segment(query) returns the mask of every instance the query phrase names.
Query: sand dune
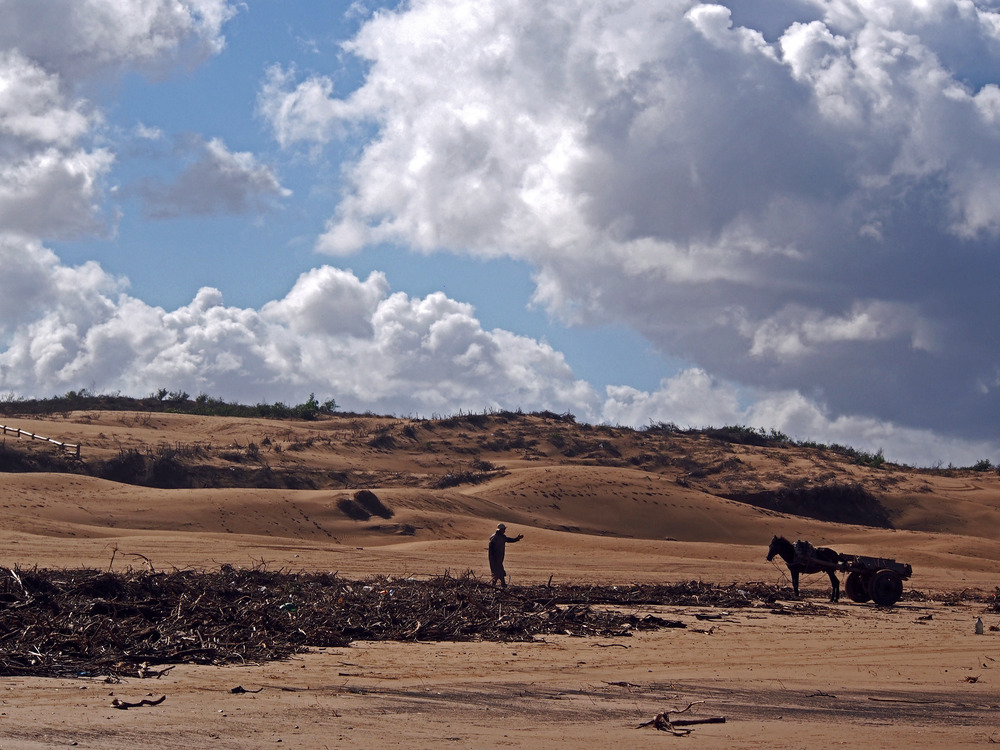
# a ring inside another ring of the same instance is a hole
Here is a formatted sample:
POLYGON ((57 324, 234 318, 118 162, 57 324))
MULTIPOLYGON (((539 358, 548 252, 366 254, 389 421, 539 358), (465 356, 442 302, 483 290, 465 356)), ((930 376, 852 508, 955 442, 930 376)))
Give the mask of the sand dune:
MULTIPOLYGON (((2 474, 1 534, 11 539, 0 554, 5 565, 104 565, 116 544, 163 567, 264 558, 280 565, 392 573, 396 558, 407 571, 434 574, 444 568, 483 569, 482 546, 499 519, 523 529, 530 539, 516 551, 521 577, 608 575, 690 575, 692 564, 703 566, 706 575, 739 578, 775 572, 761 566, 762 549, 774 533, 833 546, 846 552, 897 556, 934 572, 913 581, 929 585, 964 577, 987 587, 1000 555, 1000 478, 995 473, 866 468, 830 452, 806 448, 734 445, 699 436, 600 430, 529 416, 489 420, 427 422, 370 417, 342 417, 308 423, 146 413, 78 412, 64 416, 9 419, 4 422, 83 445, 82 458, 89 471, 128 452, 179 459, 207 485, 264 471, 317 489, 200 486, 166 490, 65 473, 2 474), (806 487, 827 484, 866 486, 889 512, 895 530, 831 523, 726 499, 769 488, 806 487), (374 491, 394 511, 391 519, 351 520, 337 505, 363 486, 374 491), (474 463, 487 468, 472 481, 443 486, 442 477, 471 471, 474 463)), ((6 440, 12 449, 38 453, 53 450, 41 442, 6 440)))
MULTIPOLYGON (((226 669, 182 668, 152 685, 140 680, 114 687, 50 680, 6 680, 19 699, 4 704, 2 747, 32 748, 74 743, 81 747, 140 748, 154 736, 184 747, 334 746, 349 742, 357 748, 466 746, 595 747, 625 740, 640 748, 674 741, 633 727, 668 705, 705 699, 705 710, 729 714, 728 724, 697 729, 699 747, 883 746, 890 748, 966 746, 1000 738, 994 712, 1000 701, 998 630, 975 639, 971 624, 977 615, 1000 628, 1000 617, 982 604, 945 605, 936 600, 964 590, 995 591, 1000 567, 1000 479, 995 472, 864 467, 837 453, 795 446, 741 445, 691 435, 590 428, 534 415, 432 422, 349 416, 307 423, 138 413, 76 412, 67 415, 3 418, 2 422, 83 446, 81 470, 0 474, 0 567, 213 568, 224 564, 338 572, 343 577, 433 575, 470 571, 486 577, 485 543, 499 520, 526 537, 507 552, 512 583, 565 582, 763 581, 787 586, 786 570, 763 559, 772 533, 834 547, 842 552, 893 557, 914 565, 902 602, 887 612, 845 601, 813 617, 783 618, 766 610, 731 614, 707 628, 690 609, 668 613, 691 622, 687 631, 648 634, 624 644, 565 638, 530 644, 367 644, 315 654, 291 663, 226 669), (828 486, 864 489, 884 510, 893 528, 826 521, 735 500, 784 491, 790 502, 828 486), (98 478, 118 458, 148 468, 160 460, 174 489, 98 478), (163 706, 128 712, 130 730, 109 706, 108 693, 140 695, 152 690, 169 695, 163 706), (391 518, 352 519, 340 506, 367 488, 392 510, 391 518), (228 690, 239 683, 269 689, 237 701, 228 690), (913 590, 932 599, 907 600, 913 590)), ((43 461, 52 446, 6 437, 4 448, 43 461)), ((824 576, 805 579, 807 600, 823 602, 829 585, 824 576)))

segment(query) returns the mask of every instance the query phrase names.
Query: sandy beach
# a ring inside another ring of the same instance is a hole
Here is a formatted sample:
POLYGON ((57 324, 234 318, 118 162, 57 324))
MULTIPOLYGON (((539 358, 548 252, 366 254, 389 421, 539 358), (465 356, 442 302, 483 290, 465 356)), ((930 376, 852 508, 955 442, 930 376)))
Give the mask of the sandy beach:
MULTIPOLYGON (((675 718, 726 720, 689 726, 698 747, 963 747, 1000 742, 1000 615, 992 607, 1000 545, 1000 478, 995 473, 875 471, 797 449, 753 448, 673 440, 678 459, 657 469, 568 460, 540 444, 528 460, 523 449, 488 455, 497 470, 480 482, 440 488, 434 477, 455 471, 462 455, 416 441, 411 448, 372 449, 374 429, 333 420, 312 425, 157 415, 145 423, 102 412, 19 420, 35 432, 83 443, 92 461, 115 455, 123 446, 208 445, 206 463, 219 462, 218 452, 283 440, 286 448, 269 456, 272 472, 293 461, 300 471, 373 472, 370 487, 393 512, 391 519, 352 520, 337 506, 354 488, 149 487, 60 472, 0 474, 0 565, 8 567, 183 570, 262 565, 274 570, 334 572, 347 579, 380 576, 432 577, 448 572, 488 576, 484 546, 498 519, 526 538, 507 550, 512 586, 544 582, 618 584, 688 581, 789 585, 787 570, 764 559, 771 534, 809 539, 851 554, 876 554, 913 564, 901 601, 890 609, 843 600, 831 605, 826 576, 806 576, 802 598, 729 610, 695 606, 645 606, 640 612, 681 620, 687 627, 636 633, 630 638, 537 637, 533 642, 355 642, 344 648, 317 648, 286 661, 240 666, 181 665, 157 678, 0 678, 0 748, 163 748, 602 747, 617 742, 641 749, 686 741, 644 724, 663 712, 675 718), (829 473, 881 491, 875 495, 892 518, 892 528, 837 523, 770 510, 731 499, 734 483, 787 484, 829 473), (740 459, 733 473, 713 472, 714 489, 699 484, 693 466, 727 461, 723 453, 740 459), (155 701, 163 702, 117 711, 112 701, 155 701), (314 437, 307 451, 287 447, 314 437)), ((438 426, 433 439, 460 449, 484 433, 461 425, 449 432, 438 426)), ((627 459, 625 443, 638 437, 605 435, 627 459)), ((7 440, 17 450, 36 451, 41 446, 7 440)))

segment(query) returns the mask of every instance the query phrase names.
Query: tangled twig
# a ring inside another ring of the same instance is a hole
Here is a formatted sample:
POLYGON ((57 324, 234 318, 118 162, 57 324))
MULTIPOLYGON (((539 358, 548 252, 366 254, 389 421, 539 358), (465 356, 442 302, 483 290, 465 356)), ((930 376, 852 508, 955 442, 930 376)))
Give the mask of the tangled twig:
POLYGON ((673 719, 669 714, 681 714, 690 710, 694 706, 705 701, 694 701, 684 708, 679 710, 670 710, 659 713, 651 720, 640 724, 635 728, 641 728, 653 725, 657 730, 668 732, 676 736, 686 736, 694 730, 688 727, 696 725, 725 723, 725 717, 711 717, 700 719, 673 719))

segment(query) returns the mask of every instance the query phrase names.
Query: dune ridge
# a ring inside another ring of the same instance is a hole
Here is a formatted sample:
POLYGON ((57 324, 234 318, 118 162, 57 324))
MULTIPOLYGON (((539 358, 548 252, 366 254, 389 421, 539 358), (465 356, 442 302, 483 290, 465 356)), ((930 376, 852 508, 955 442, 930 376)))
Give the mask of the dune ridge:
MULTIPOLYGON (((380 575, 402 569, 433 574, 449 569, 481 570, 483 542, 499 519, 524 529, 532 542, 517 549, 523 579, 547 577, 566 560, 566 578, 590 575, 591 566, 579 561, 594 556, 621 558, 609 568, 642 577, 689 575, 699 565, 707 575, 751 578, 776 572, 760 563, 761 549, 774 532, 863 554, 894 555, 938 571, 925 581, 936 586, 958 578, 986 587, 1000 555, 1000 477, 994 472, 865 466, 834 450, 763 440, 761 445, 733 442, 707 434, 659 429, 643 430, 579 425, 562 415, 487 414, 428 421, 343 414, 311 421, 234 418, 162 413, 83 411, 4 418, 15 427, 82 444, 82 461, 67 463, 67 471, 0 474, 5 496, 0 508, 5 564, 104 565, 116 544, 165 567, 270 559, 275 565, 327 570, 341 567, 380 575), (392 518, 353 518, 343 511, 359 490, 370 491, 391 510, 392 518), (121 471, 121 461, 138 467, 128 483, 99 477, 121 471), (169 478, 156 487, 155 461, 170 462, 169 478), (872 504, 884 515, 872 526, 872 504)), ((4 450, 51 461, 51 445, 6 439, 4 450)))
MULTIPOLYGON (((626 609, 629 623, 650 615, 678 622, 678 628, 618 635, 550 632, 529 642, 354 642, 275 661, 228 666, 115 666, 116 679, 70 671, 65 679, 5 676, 0 725, 2 747, 30 750, 64 745, 105 750, 144 750, 151 745, 211 750, 267 746, 383 748, 512 747, 536 750, 609 746, 626 740, 639 748, 677 741, 637 727, 666 709, 727 720, 695 729, 699 748, 881 747, 890 750, 978 746, 998 740, 1000 614, 994 606, 1000 560, 1000 479, 994 471, 928 470, 859 462, 848 453, 763 439, 740 431, 695 434, 660 427, 646 431, 578 425, 563 415, 470 415, 434 421, 343 414, 307 422, 89 410, 3 418, 23 429, 82 445, 80 462, 55 455, 51 446, 9 438, 0 445, 0 572, 16 596, 3 606, 27 606, 17 571, 80 568, 129 575, 238 569, 314 573, 349 587, 371 585, 375 608, 396 580, 451 575, 470 581, 467 598, 487 583, 486 542, 499 520, 526 538, 508 549, 507 567, 514 590, 576 583, 584 589, 691 582, 726 585, 749 606, 724 608, 694 599, 682 605, 649 603, 626 609), (851 602, 830 603, 826 576, 805 577, 801 599, 787 599, 788 569, 763 559, 772 533, 809 540, 848 553, 893 557, 914 566, 902 599, 892 609, 851 602)), ((289 630, 309 602, 257 589, 263 618, 286 618, 289 630)), ((505 614, 504 593, 487 589, 499 624, 505 614)), ((174 634, 198 651, 198 628, 174 634)), ((66 627, 58 636, 71 642, 87 631, 66 627)))

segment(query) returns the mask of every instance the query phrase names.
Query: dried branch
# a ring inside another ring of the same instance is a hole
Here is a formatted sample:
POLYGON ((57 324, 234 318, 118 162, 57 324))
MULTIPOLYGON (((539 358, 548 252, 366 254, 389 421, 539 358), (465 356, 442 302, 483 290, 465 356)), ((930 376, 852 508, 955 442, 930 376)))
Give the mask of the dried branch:
POLYGON ((670 714, 681 714, 690 710, 694 706, 705 701, 694 701, 684 708, 679 710, 670 710, 659 713, 649 721, 640 724, 635 728, 641 728, 653 725, 657 730, 668 732, 676 736, 686 736, 694 730, 686 728, 697 725, 725 723, 726 717, 710 717, 699 719, 672 719, 670 714))
POLYGON ((552 584, 496 589, 469 573, 456 577, 447 574, 426 580, 378 577, 360 581, 346 580, 336 574, 271 572, 261 564, 247 570, 225 565, 214 571, 128 571, 12 569, 0 577, 0 676, 53 676, 160 677, 176 664, 242 664, 284 659, 313 647, 343 647, 356 640, 435 641, 528 641, 551 633, 605 639, 625 639, 635 632, 686 626, 682 621, 637 614, 642 606, 666 604, 730 609, 768 604, 775 593, 770 585, 715 586, 699 582, 654 586, 581 586, 552 584))
POLYGON ((157 699, 142 699, 136 702, 130 702, 122 700, 116 697, 112 702, 112 707, 122 710, 127 710, 131 708, 159 705, 165 701, 166 696, 165 695, 157 699))

